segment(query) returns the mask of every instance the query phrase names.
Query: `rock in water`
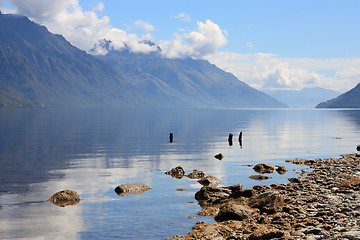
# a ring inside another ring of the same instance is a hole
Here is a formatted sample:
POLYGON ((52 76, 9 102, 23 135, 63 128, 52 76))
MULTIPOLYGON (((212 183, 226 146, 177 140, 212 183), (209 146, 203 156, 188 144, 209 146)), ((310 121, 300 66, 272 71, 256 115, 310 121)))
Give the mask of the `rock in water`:
POLYGON ((201 179, 197 181, 204 186, 211 186, 215 187, 220 184, 220 180, 217 177, 213 176, 208 176, 201 179))
POLYGON ((175 178, 180 179, 185 175, 185 171, 184 170, 181 166, 176 166, 178 167, 173 168, 169 171, 165 172, 165 174, 169 175, 175 178))
POLYGON ((253 169, 257 172, 262 174, 267 173, 273 173, 275 171, 276 167, 270 164, 261 163, 256 165, 255 165, 253 169))
POLYGON ((283 175, 288 171, 285 166, 281 166, 277 165, 276 167, 276 171, 281 175, 283 175))
POLYGON ((56 193, 49 198, 48 201, 52 202, 52 203, 61 207, 63 207, 71 205, 75 205, 80 202, 81 199, 79 194, 76 192, 72 190, 64 190, 56 193))
POLYGON ((205 173, 202 171, 200 171, 196 169, 194 169, 193 172, 190 173, 186 175, 188 178, 193 179, 200 179, 205 177, 205 173))
POLYGON ((130 183, 128 184, 124 184, 117 186, 114 190, 119 196, 123 196, 133 194, 140 194, 153 188, 145 184, 141 183, 130 183))
POLYGON ((214 157, 219 160, 222 160, 224 156, 223 157, 222 153, 220 153, 214 156, 214 157))

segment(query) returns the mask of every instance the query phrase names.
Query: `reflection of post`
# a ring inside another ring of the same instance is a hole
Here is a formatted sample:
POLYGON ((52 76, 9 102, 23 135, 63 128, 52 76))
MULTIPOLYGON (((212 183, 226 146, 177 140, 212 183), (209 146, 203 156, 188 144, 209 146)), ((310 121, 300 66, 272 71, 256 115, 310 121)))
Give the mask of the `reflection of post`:
POLYGON ((170 133, 169 139, 171 144, 172 142, 173 144, 173 133, 170 133))
POLYGON ((228 138, 229 146, 232 146, 233 144, 233 135, 230 133, 228 138))
POLYGON ((242 132, 240 132, 238 140, 239 140, 240 148, 242 148, 242 132))

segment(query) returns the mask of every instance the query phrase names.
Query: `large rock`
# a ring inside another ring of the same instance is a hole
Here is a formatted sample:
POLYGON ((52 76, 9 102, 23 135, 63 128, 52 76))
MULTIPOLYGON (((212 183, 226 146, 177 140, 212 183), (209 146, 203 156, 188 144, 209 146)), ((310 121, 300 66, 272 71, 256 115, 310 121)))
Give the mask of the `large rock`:
POLYGON ((75 205, 80 202, 81 199, 79 194, 76 192, 72 190, 64 190, 57 192, 51 196, 48 200, 49 201, 58 206, 63 207, 71 205, 75 205))
POLYGON ((202 187, 199 191, 195 193, 195 199, 199 201, 204 201, 208 204, 211 204, 218 200, 225 199, 229 197, 231 193, 231 190, 226 188, 221 188, 213 187, 207 186, 209 187, 202 187))
POLYGON ((268 191, 269 192, 262 193, 253 197, 249 199, 249 206, 252 208, 258 208, 262 212, 270 213, 274 213, 280 210, 284 205, 284 197, 280 194, 278 192, 268 191))
POLYGON ((133 194, 140 194, 153 188, 145 184, 141 183, 130 183, 128 184, 124 184, 117 186, 114 190, 119 196, 123 196, 133 194))
POLYGON ((258 164, 253 167, 254 171, 255 171, 262 174, 269 173, 273 173, 276 169, 276 167, 275 166, 270 164, 269 164, 262 163, 258 164))
POLYGON ((251 208, 247 207, 249 206, 239 204, 229 203, 221 207, 219 212, 215 218, 216 222, 221 222, 229 220, 236 220, 241 221, 248 218, 252 217, 258 214, 260 210, 251 208))
POLYGON ((220 184, 220 181, 217 177, 213 176, 207 176, 201 179, 197 181, 204 186, 212 186, 214 187, 220 184))

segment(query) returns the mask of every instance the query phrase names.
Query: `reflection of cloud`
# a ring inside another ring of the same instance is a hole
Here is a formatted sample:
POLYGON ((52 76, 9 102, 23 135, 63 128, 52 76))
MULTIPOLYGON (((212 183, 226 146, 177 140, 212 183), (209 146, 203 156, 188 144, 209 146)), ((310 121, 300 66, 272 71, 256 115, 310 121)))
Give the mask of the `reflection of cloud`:
MULTIPOLYGON (((57 189, 56 182, 52 183, 48 183, 35 186, 33 190, 19 195, 10 195, 12 199, 7 199, 9 203, 19 203, 19 205, 3 205, 0 209, 0 237, 3 239, 10 239, 14 238, 21 239, 80 239, 78 233, 85 230, 85 229, 81 215, 82 209, 81 204, 74 206, 70 206, 63 208, 61 208, 46 201, 47 195, 43 193, 54 191, 52 188, 57 189), (29 203, 20 203, 18 202, 25 199, 30 201, 29 203), (37 202, 31 203, 31 200, 35 200, 39 201, 45 199, 43 202, 37 202)), ((10 196, 8 195, 0 195, 0 202, 5 203, 2 201, 10 196)))

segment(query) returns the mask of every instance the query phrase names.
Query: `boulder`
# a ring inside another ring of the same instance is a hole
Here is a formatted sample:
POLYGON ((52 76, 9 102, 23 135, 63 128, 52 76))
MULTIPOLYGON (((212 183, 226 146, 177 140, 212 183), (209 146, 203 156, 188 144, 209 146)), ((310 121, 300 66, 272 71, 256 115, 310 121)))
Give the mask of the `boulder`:
POLYGON ((254 230, 250 236, 249 235, 249 240, 269 239, 276 239, 280 238, 284 236, 284 231, 278 229, 271 226, 259 225, 258 224, 258 228, 254 230))
POLYGON ((200 171, 196 169, 194 169, 193 172, 190 173, 186 175, 188 178, 193 179, 200 179, 205 177, 205 173, 202 171, 200 171))
POLYGON ((76 192, 72 190, 64 190, 57 192, 51 196, 48 200, 49 201, 58 206, 63 207, 71 205, 75 205, 80 202, 81 199, 79 194, 76 192))
POLYGON ((250 188, 251 189, 246 189, 233 192, 230 197, 233 198, 237 198, 241 197, 250 198, 255 196, 256 195, 257 195, 256 191, 254 189, 250 188))
POLYGON ((281 166, 277 165, 276 167, 276 171, 281 175, 283 175, 288 171, 286 167, 285 166, 281 166))
POLYGON ((206 187, 202 187, 199 191, 195 193, 195 199, 199 201, 206 201, 207 204, 211 204, 216 201, 223 199, 225 199, 229 197, 231 193, 231 190, 226 188, 221 188, 208 186, 206 187))
POLYGON ((249 199, 249 206, 252 208, 258 208, 262 212, 270 213, 271 214, 276 212, 280 210, 284 205, 284 197, 277 192, 273 191, 268 191, 255 196, 249 199))
POLYGON ((176 166, 178 167, 173 168, 169 171, 165 172, 165 174, 169 175, 175 178, 180 179, 185 175, 185 171, 184 170, 181 166, 176 166))
POLYGON ((124 184, 117 186, 114 190, 119 196, 123 196, 133 194, 140 194, 153 188, 145 184, 141 183, 130 183, 128 184, 124 184))
POLYGON ((358 145, 356 149, 358 150, 356 151, 360 151, 360 145, 358 145))
POLYGON ((258 214, 260 210, 256 209, 252 209, 245 205, 236 204, 232 203, 228 203, 221 207, 219 212, 215 217, 216 222, 221 222, 229 220, 236 220, 241 221, 248 218, 252 217, 258 214))
POLYGON ((270 164, 261 163, 256 165, 255 165, 253 169, 257 172, 262 174, 267 173, 273 173, 276 169, 276 167, 275 166, 270 164))
POLYGON ((220 180, 217 177, 213 176, 207 176, 197 181, 202 185, 205 186, 212 186, 214 187, 220 184, 220 180))

